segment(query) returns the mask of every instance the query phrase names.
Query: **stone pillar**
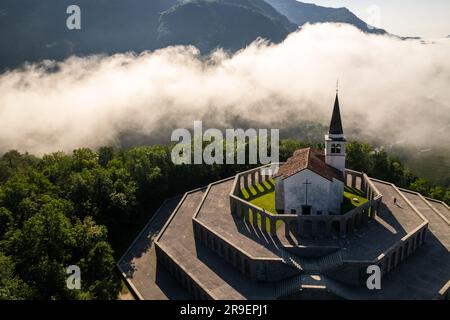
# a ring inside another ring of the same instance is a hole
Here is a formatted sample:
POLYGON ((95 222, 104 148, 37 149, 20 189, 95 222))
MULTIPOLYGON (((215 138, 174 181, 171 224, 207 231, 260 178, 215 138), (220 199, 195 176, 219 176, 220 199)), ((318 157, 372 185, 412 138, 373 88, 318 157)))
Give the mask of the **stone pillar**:
POLYGON ((266 215, 265 211, 261 212, 261 229, 263 233, 267 232, 267 228, 266 223, 267 222, 266 215))
POLYGON ((271 236, 275 237, 277 236, 276 233, 276 223, 274 218, 272 217, 270 220, 270 232, 271 236))
POLYGON ((288 220, 284 220, 283 222, 284 224, 285 232, 285 236, 288 237, 290 233, 290 229, 289 222, 288 220))
POLYGON ((263 174, 265 175, 261 174, 261 179, 260 183, 265 182, 263 181, 267 180, 267 172, 268 174, 267 169, 266 167, 264 173, 266 174, 263 174))
POLYGON ((244 189, 247 189, 248 191, 248 174, 246 174, 243 176, 244 182, 244 189))
POLYGON ((339 235, 341 238, 346 238, 346 222, 341 219, 339 222, 339 228, 340 226, 339 235))
POLYGON ((300 237, 304 237, 305 236, 305 232, 304 221, 302 219, 298 219, 298 227, 299 231, 298 229, 299 235, 300 237))
POLYGON ((256 185, 255 178, 255 172, 251 172, 251 176, 250 174, 251 180, 251 185, 255 186, 256 185))
POLYGON ((312 237, 314 238, 318 237, 318 223, 317 219, 313 219, 312 221, 311 219, 312 231, 312 237))
POLYGON ((332 230, 331 221, 329 220, 326 221, 326 226, 325 237, 330 238, 332 237, 332 230))
POLYGON ((251 223, 250 216, 250 210, 254 211, 248 207, 246 207, 245 212, 245 220, 249 223, 251 223))
POLYGON ((362 226, 367 225, 369 217, 368 216, 368 210, 370 209, 366 208, 362 210, 361 223, 362 226))
POLYGON ((252 217, 253 223, 252 221, 254 228, 258 228, 258 211, 254 209, 252 209, 252 217))
POLYGON ((424 228, 423 231, 423 241, 424 243, 427 239, 428 233, 428 228, 424 228))
POLYGON ((356 176, 353 174, 351 177, 352 182, 351 180, 351 185, 354 189, 356 186, 356 176))

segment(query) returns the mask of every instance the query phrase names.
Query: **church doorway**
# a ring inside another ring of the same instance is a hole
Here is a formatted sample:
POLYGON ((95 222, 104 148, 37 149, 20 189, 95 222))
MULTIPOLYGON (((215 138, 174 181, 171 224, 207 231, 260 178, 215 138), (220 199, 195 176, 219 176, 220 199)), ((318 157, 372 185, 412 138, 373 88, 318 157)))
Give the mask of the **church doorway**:
POLYGON ((302 205, 302 214, 305 215, 310 215, 311 213, 311 206, 309 205, 302 205))

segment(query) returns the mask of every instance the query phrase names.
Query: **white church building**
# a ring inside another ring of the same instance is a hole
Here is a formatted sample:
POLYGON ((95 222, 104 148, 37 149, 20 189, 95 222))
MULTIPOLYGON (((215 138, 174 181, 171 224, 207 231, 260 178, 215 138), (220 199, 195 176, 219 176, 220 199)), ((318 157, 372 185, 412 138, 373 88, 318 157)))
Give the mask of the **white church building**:
POLYGON ((313 148, 304 148, 295 151, 292 157, 287 160, 279 169, 274 177, 275 181, 275 203, 277 211, 280 210, 285 213, 308 214, 339 214, 341 211, 341 204, 343 200, 344 186, 344 178, 346 151, 346 141, 343 133, 338 96, 336 93, 334 106, 328 135, 325 135, 325 147, 324 152, 313 148))

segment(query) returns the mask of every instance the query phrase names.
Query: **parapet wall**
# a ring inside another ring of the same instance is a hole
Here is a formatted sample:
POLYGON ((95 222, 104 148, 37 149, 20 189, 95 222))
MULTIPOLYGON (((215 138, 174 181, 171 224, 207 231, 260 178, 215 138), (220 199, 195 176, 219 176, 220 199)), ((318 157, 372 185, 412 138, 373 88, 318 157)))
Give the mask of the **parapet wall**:
POLYGON ((277 225, 283 224, 285 234, 292 232, 300 237, 311 238, 334 238, 339 237, 344 238, 353 233, 355 229, 364 226, 369 220, 374 218, 380 206, 382 199, 381 194, 366 175, 362 173, 350 170, 346 170, 345 175, 346 184, 352 187, 357 187, 365 192, 366 197, 369 201, 358 207, 342 215, 307 215, 285 214, 274 214, 256 206, 247 201, 242 198, 242 189, 246 189, 250 186, 262 183, 271 178, 273 170, 268 170, 271 165, 261 167, 237 174, 230 195, 230 207, 233 215, 243 218, 261 231, 269 233, 273 237, 277 237, 277 225))
POLYGON ((254 257, 248 253, 243 249, 233 245, 233 244, 206 226, 200 221, 194 219, 193 221, 194 233, 197 241, 217 254, 243 274, 253 281, 278 281, 296 274, 299 273, 282 262, 281 258, 272 258, 254 257))

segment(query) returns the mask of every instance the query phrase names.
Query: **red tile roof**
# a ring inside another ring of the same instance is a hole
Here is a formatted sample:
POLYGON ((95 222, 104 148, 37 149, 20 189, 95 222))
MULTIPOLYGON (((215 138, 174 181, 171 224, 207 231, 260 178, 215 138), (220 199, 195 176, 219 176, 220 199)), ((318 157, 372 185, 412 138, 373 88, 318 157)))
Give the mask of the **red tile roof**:
POLYGON ((293 156, 288 159, 286 163, 281 166, 278 171, 274 177, 282 177, 283 180, 305 169, 308 169, 331 181, 334 178, 343 181, 343 177, 342 172, 335 168, 325 163, 325 158, 324 154, 320 150, 309 147, 307 148, 299 149, 294 152, 293 156))

